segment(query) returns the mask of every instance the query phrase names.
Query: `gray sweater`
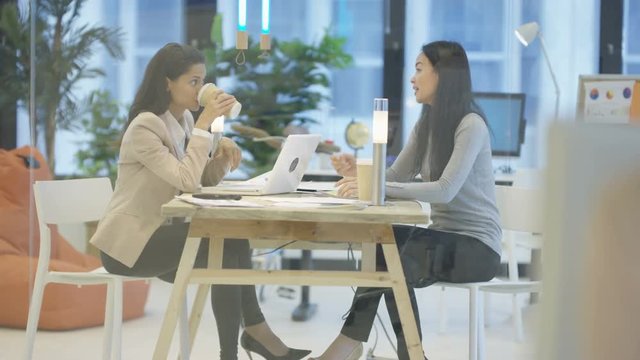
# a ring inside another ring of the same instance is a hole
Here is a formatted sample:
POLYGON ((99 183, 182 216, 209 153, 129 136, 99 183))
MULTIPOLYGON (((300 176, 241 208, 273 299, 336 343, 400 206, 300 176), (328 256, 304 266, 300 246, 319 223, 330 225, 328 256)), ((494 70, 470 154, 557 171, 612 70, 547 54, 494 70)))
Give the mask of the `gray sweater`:
POLYGON ((501 230, 499 216, 495 198, 495 181, 493 175, 489 132, 486 125, 480 116, 474 113, 469 113, 462 119, 455 133, 453 153, 438 181, 428 181, 430 174, 428 154, 424 154, 421 170, 415 167, 415 157, 422 155, 417 153, 418 140, 425 141, 427 139, 417 139, 418 122, 414 128, 407 143, 396 160, 386 173, 387 180, 386 193, 390 197, 423 201, 431 204, 431 229, 471 236, 481 241, 499 254, 501 253, 501 230), (424 182, 411 182, 419 172, 424 182))

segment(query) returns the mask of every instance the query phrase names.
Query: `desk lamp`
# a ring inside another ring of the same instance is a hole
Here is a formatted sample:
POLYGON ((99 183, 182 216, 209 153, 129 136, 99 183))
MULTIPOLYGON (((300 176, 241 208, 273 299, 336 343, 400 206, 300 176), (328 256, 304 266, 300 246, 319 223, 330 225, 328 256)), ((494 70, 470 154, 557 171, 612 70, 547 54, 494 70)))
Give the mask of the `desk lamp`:
POLYGON ((556 97, 555 102, 554 121, 558 119, 558 115, 560 92, 558 84, 549 59, 546 49, 545 42, 540 31, 538 22, 529 22, 518 27, 515 31, 515 35, 518 39, 525 47, 532 43, 537 37, 540 39, 541 48, 555 88, 555 93, 556 97))

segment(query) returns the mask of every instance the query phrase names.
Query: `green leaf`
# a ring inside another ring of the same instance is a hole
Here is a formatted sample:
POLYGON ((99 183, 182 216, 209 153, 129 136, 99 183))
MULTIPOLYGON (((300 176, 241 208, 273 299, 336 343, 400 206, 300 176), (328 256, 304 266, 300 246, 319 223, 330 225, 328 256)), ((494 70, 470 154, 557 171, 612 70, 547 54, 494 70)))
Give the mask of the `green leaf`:
MULTIPOLYGON (((235 122, 267 131, 271 135, 283 135, 284 129, 291 124, 302 126, 318 122, 309 115, 309 111, 318 109, 323 102, 330 100, 329 92, 331 83, 328 70, 347 68, 352 62, 352 56, 344 52, 345 38, 332 37, 329 33, 325 33, 319 43, 307 44, 297 39, 289 41, 280 41, 274 38, 269 57, 265 59, 258 56, 263 52, 259 48, 259 44, 249 37, 249 47, 244 53, 246 60, 244 65, 237 65, 236 61, 239 51, 234 48, 204 50, 210 77, 233 77, 235 87, 224 90, 233 94, 243 105, 242 114, 235 122)), ((250 174, 257 174, 270 169, 275 161, 277 150, 261 142, 256 143, 237 134, 235 138, 239 146, 251 154, 251 159, 244 160, 242 168, 250 174)))
POLYGON ((221 45, 223 41, 222 23, 223 17, 222 19, 222 14, 218 13, 214 16, 212 23, 210 31, 210 39, 214 46, 219 46, 221 45))

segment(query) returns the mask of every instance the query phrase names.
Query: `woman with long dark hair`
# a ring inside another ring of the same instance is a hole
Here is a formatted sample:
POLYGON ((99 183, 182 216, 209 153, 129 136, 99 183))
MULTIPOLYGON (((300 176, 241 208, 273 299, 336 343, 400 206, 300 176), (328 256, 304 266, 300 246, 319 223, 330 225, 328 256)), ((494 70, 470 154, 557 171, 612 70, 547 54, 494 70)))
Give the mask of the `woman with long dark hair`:
MULTIPOLYGON (((197 95, 203 84, 206 72, 203 55, 193 47, 170 43, 158 51, 149 62, 129 114, 129 118, 121 143, 118 165, 118 175, 112 199, 90 242, 101 250, 101 259, 106 270, 112 273, 128 276, 156 277, 173 283, 190 225, 179 218, 168 224, 160 213, 161 206, 180 192, 195 192, 200 185, 215 186, 229 169, 237 169, 241 159, 240 149, 232 140, 224 137, 217 144, 209 130, 214 119, 229 111, 235 102, 234 97, 219 90, 206 105, 195 122, 190 112, 199 110, 197 95)), ((267 359, 300 359, 311 351, 287 348, 268 326, 258 304, 254 286, 211 285, 211 302, 218 329, 221 359, 237 359, 238 332, 242 321, 244 328, 240 343, 245 350, 258 353, 267 359)), ((251 251, 247 240, 230 239, 225 242, 223 266, 233 268, 251 268, 251 251)), ((204 241, 199 250, 195 267, 206 268, 208 256, 208 242, 204 241)))
MULTIPOLYGON (((470 71, 466 53, 459 43, 445 41, 438 41, 424 45, 416 60, 415 73, 411 79, 417 103, 423 104, 423 111, 406 144, 393 164, 386 172, 386 193, 390 198, 413 199, 430 203, 432 224, 428 228, 394 225, 394 232, 410 294, 411 303, 420 335, 419 315, 413 288, 428 286, 438 281, 461 282, 487 281, 494 277, 500 262, 501 244, 501 231, 495 197, 495 189, 491 158, 489 131, 482 113, 473 102, 470 71), (419 173, 422 181, 413 182, 419 173)), ((398 359, 409 359, 393 293, 386 289, 358 288, 349 314, 339 335, 319 359, 358 359, 362 353, 362 342, 366 342, 373 324, 380 299, 383 295, 398 342, 398 359)), ((333 165, 344 178, 338 182, 338 194, 347 197, 357 196, 357 188, 355 160, 350 154, 333 157, 333 165)), ((378 269, 387 269, 379 248, 376 261, 378 269)))

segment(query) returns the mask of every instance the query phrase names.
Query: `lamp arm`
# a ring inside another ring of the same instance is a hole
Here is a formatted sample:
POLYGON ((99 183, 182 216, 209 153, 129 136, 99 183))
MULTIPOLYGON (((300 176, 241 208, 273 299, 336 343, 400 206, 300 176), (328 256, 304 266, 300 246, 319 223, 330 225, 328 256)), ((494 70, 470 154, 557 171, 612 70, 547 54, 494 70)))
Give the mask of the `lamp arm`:
POLYGON ((547 53, 544 39, 541 33, 539 33, 538 36, 540 39, 541 48, 548 68, 554 85, 556 97, 555 102, 554 121, 558 120, 559 102, 560 92, 556 77, 552 67, 547 53))

